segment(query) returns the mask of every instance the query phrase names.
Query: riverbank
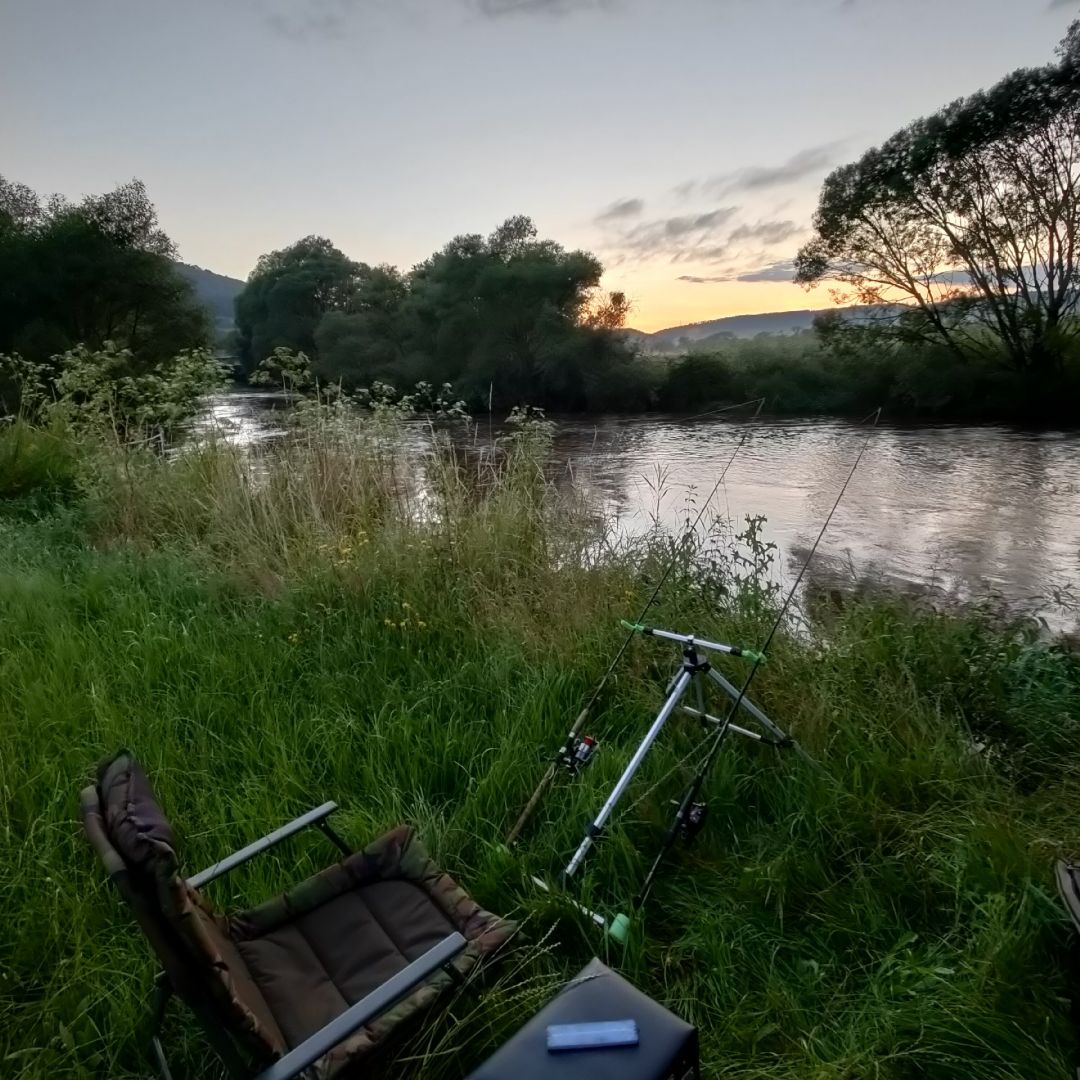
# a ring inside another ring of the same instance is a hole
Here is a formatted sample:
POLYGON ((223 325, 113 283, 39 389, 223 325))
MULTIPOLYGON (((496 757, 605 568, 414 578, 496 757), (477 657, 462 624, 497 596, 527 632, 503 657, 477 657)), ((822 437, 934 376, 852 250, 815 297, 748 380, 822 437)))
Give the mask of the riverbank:
MULTIPOLYGON (((37 435, 22 494, 0 504, 0 872, 7 916, 0 931, 0 1061, 24 1076, 140 1076, 138 1045, 152 971, 149 955, 76 829, 77 793, 99 757, 125 744, 146 763, 194 870, 326 797, 343 805, 342 832, 359 843, 402 819, 412 820, 440 860, 493 910, 526 918, 526 942, 500 982, 459 1003, 423 1047, 388 1067, 386 1076, 459 1077, 584 959, 608 947, 586 923, 527 888, 525 871, 551 871, 570 849, 642 733, 675 657, 653 641, 635 641, 594 722, 604 750, 577 785, 556 787, 512 862, 497 847, 560 737, 620 643, 619 619, 636 612, 672 548, 660 535, 600 539, 595 510, 543 481, 547 432, 529 427, 510 445, 498 471, 469 472, 436 455, 423 491, 408 481, 395 422, 340 425, 323 416, 299 438, 267 446, 254 473, 242 450, 215 442, 170 462, 139 453, 69 448, 37 435)), ((635 982, 702 1027, 706 1077, 1070 1078, 1078 1050, 1069 1002, 1076 990, 1070 931, 1052 888, 1052 859, 1080 851, 1080 684, 1075 656, 974 611, 961 617, 881 599, 820 611, 809 625, 779 636, 753 693, 828 770, 828 777, 749 745, 731 746, 709 783, 711 822, 695 847, 672 857, 626 950, 609 957, 635 982)), ((776 603, 763 548, 754 573, 702 539, 690 544, 651 618, 725 640, 760 643, 776 603)), ((592 859, 585 895, 605 911, 626 908, 682 778, 677 774, 613 828, 592 859)), ((257 865, 223 901, 256 900, 326 857, 316 838, 257 865)), ((673 723, 639 781, 642 795, 697 743, 694 727, 673 723)), ((177 1070, 200 1075, 202 1046, 186 1019, 169 1029, 177 1070)))
MULTIPOLYGON (((1052 631, 1077 634, 1080 600, 1080 430, 1027 430, 1001 425, 900 424, 884 419, 873 427, 829 419, 760 419, 752 423, 717 414, 688 418, 658 413, 627 416, 558 416, 545 468, 562 489, 584 494, 593 510, 621 532, 638 535, 659 524, 678 531, 710 490, 745 435, 713 505, 740 526, 747 516, 764 516, 763 537, 778 546, 776 572, 781 582, 792 579, 864 440, 871 440, 812 567, 812 579, 822 587, 850 591, 872 585, 945 604, 968 604, 994 598, 1008 613, 1045 619, 1052 631)), ((229 392, 211 398, 196 424, 197 438, 215 431, 220 438, 259 453, 261 444, 286 432, 293 414, 283 394, 229 392)), ((482 458, 509 429, 482 417, 454 429, 455 445, 465 454, 482 458)), ((405 452, 419 473, 431 444, 427 425, 415 421, 405 452)))

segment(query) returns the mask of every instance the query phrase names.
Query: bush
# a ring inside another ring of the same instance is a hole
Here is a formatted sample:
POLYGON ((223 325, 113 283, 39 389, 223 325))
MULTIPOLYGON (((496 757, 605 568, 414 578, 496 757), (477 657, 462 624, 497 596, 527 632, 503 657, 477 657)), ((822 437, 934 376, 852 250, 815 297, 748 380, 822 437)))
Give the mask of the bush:
POLYGON ((21 419, 0 427, 0 498, 11 499, 40 494, 53 497, 69 494, 76 489, 79 467, 76 448, 61 428, 46 430, 33 427, 21 419))
POLYGON ((197 413, 206 395, 224 384, 224 371, 210 351, 199 349, 185 351, 145 368, 130 351, 107 341, 101 349, 93 350, 81 345, 55 356, 45 363, 35 363, 15 354, 0 354, 0 379, 16 387, 21 412, 40 423, 59 422, 78 430, 122 440, 163 439, 197 413))
POLYGON ((979 420, 1051 421, 1072 419, 1072 403, 1080 397, 1080 357, 1072 358, 1063 371, 1050 378, 1014 370, 1002 359, 975 357, 964 359, 942 347, 838 339, 835 345, 826 344, 814 333, 805 333, 791 337, 766 337, 734 341, 668 361, 655 393, 660 408, 675 411, 700 411, 708 407, 764 397, 767 412, 791 415, 810 414, 863 415, 880 406, 893 418, 910 417, 979 420))

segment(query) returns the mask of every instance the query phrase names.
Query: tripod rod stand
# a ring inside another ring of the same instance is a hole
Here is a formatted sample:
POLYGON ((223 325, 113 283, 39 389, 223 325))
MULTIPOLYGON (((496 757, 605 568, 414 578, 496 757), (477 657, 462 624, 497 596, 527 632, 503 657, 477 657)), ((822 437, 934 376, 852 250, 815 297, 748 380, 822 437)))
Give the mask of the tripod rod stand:
POLYGON ((751 658, 757 663, 762 662, 760 655, 738 647, 707 641, 650 627, 634 626, 643 634, 675 641, 683 645, 681 668, 668 686, 666 698, 657 715, 610 794, 594 818, 586 828, 584 837, 563 871, 564 880, 572 878, 580 868, 673 712, 677 709, 691 685, 695 687, 697 707, 682 705, 684 711, 717 728, 717 744, 729 731, 776 746, 792 746, 794 742, 763 712, 714 669, 699 651, 709 651, 751 658), (761 732, 733 724, 730 718, 722 721, 705 710, 703 679, 707 679, 748 713, 763 728, 761 732))

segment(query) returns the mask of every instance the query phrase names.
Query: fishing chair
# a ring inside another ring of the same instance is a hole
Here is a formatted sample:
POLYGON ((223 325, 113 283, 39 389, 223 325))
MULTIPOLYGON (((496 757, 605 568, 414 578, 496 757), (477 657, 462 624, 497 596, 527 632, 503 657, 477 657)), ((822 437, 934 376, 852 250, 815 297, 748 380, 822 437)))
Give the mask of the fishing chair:
POLYGON ((267 1080, 319 1080, 352 1074, 356 1065, 435 1002, 443 992, 508 941, 516 926, 481 909, 457 884, 435 866, 409 826, 398 827, 355 854, 326 821, 337 806, 329 801, 187 880, 180 875, 175 834, 155 800, 144 772, 126 750, 101 765, 96 784, 81 793, 81 815, 86 835, 149 940, 163 968, 156 978, 151 1045, 162 1077, 171 1080, 159 1033, 168 1001, 175 992, 192 1009, 231 1076, 267 1080), (277 897, 246 911, 217 912, 200 889, 309 826, 319 829, 343 854, 340 861, 277 897))

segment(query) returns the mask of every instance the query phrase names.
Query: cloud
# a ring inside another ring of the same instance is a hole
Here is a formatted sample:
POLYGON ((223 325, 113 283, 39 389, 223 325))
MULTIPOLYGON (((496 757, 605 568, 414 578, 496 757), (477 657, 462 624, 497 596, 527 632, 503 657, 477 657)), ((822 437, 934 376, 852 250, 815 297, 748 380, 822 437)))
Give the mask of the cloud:
POLYGON ((681 275, 676 280, 696 284, 741 282, 746 283, 757 283, 761 282, 774 283, 792 281, 795 275, 795 267, 792 261, 782 261, 740 273, 732 272, 713 276, 681 275))
MULTIPOLYGON (((332 40, 347 34, 352 23, 364 14, 399 14, 407 10, 404 0, 254 0, 266 25, 286 38, 301 41, 317 38, 332 40)), ((606 11, 617 9, 625 0, 452 0, 459 9, 489 19, 511 18, 515 16, 561 16, 587 10, 606 11)), ((443 7, 450 0, 426 0, 427 7, 443 7)), ((425 6, 423 0, 412 8, 425 6)))
POLYGON ((723 207, 715 210, 694 215, 685 215, 668 218, 662 222, 663 232, 667 237, 680 237, 691 233, 703 231, 710 232, 727 221, 738 209, 734 207, 723 207))
POLYGON ((616 6, 615 0, 474 0, 473 6, 483 15, 490 18, 500 18, 509 16, 537 14, 559 16, 587 10, 610 10, 616 6))
POLYGON ((774 263, 739 275, 734 280, 741 282, 769 282, 773 283, 782 282, 791 282, 797 273, 793 262, 789 260, 774 263))
POLYGON ((341 36, 347 29, 348 23, 359 8, 371 5, 362 0, 305 0, 301 3, 288 5, 283 9, 278 5, 278 10, 267 10, 266 2, 260 4, 264 21, 270 28, 286 38, 302 41, 314 38, 332 39, 341 36))
POLYGON ((835 162, 836 155, 843 143, 834 142, 804 149, 778 166, 753 166, 712 177, 702 186, 713 195, 722 196, 741 191, 757 191, 785 185, 826 170, 835 162))
POLYGON ((610 212, 624 203, 633 203, 641 200, 623 200, 611 206, 595 220, 610 231, 603 248, 619 257, 631 256, 637 259, 666 258, 672 262, 689 261, 715 261, 723 257, 727 245, 719 243, 718 234, 738 212, 739 207, 727 206, 706 211, 644 221, 627 227, 624 221, 638 212, 632 207, 615 215, 610 212))
POLYGON ((640 215, 644 208, 644 200, 635 197, 616 200, 595 216, 594 220, 599 223, 615 221, 640 215))
POLYGON ((728 258, 729 250, 727 243, 721 243, 716 245, 704 246, 699 245, 684 253, 682 257, 673 258, 672 262, 687 261, 693 261, 707 263, 718 263, 728 258))
POLYGON ((1060 10, 1066 8, 1073 8, 1076 4, 1076 0, 1050 0, 1047 6, 1046 11, 1050 12, 1060 10))
POLYGON ((802 229, 790 220, 761 221, 754 225, 742 225, 735 229, 728 238, 731 243, 747 240, 752 240, 766 246, 770 246, 780 244, 800 233, 802 229))

